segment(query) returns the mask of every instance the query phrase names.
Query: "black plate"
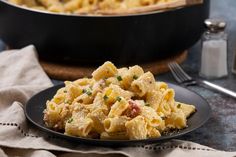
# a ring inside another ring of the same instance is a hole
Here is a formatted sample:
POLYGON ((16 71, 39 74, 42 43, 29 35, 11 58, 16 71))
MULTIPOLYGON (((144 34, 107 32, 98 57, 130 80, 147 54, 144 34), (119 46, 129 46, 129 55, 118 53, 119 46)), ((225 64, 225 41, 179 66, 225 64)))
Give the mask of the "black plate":
POLYGON ((25 107, 25 112, 27 119, 35 125, 42 130, 47 132, 64 138, 68 140, 72 140, 81 143, 96 145, 111 146, 129 145, 138 143, 143 144, 153 143, 177 137, 183 135, 192 131, 198 128, 204 124, 210 117, 211 109, 209 105, 202 97, 195 93, 185 88, 172 84, 168 83, 170 87, 174 89, 176 94, 175 99, 178 101, 195 105, 197 112, 192 115, 188 120, 188 127, 172 134, 168 135, 161 136, 160 138, 147 139, 143 140, 110 140, 90 139, 77 137, 65 135, 63 133, 57 132, 48 128, 44 125, 43 116, 43 111, 46 105, 46 101, 52 98, 55 94, 58 89, 64 86, 64 84, 55 86, 47 89, 37 94, 31 98, 28 102, 25 107))

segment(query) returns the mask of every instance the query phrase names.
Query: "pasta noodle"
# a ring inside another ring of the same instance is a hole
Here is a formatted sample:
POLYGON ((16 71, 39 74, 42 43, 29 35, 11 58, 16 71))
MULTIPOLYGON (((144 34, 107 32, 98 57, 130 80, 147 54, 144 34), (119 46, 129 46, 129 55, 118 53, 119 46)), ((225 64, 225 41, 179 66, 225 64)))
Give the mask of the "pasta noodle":
POLYGON ((103 132, 103 134, 102 132, 100 137, 101 139, 112 140, 125 140, 129 139, 128 134, 127 136, 126 132, 119 132, 111 133, 103 132))
POLYGON ((136 117, 126 123, 125 127, 127 128, 127 133, 130 139, 146 139, 147 137, 147 123, 144 118, 145 117, 139 116, 136 117))
POLYGON ((122 97, 120 101, 116 101, 112 106, 108 115, 108 117, 112 117, 110 118, 117 116, 121 116, 123 112, 127 109, 129 105, 127 101, 123 98, 122 97))
MULTIPOLYGON (((141 7, 150 6, 154 6, 159 4, 170 2, 175 2, 175 0, 121 0, 71 0, 10 0, 12 3, 25 6, 32 8, 43 10, 47 10, 52 12, 63 13, 72 13, 76 14, 83 13, 95 13, 97 14, 105 12, 120 12, 125 11, 131 9, 136 9, 141 7)), ((156 7, 159 8, 161 7, 156 7)))
POLYGON ((155 86, 155 79, 152 73, 150 72, 146 72, 137 79, 132 82, 131 87, 132 91, 134 91, 137 95, 141 97, 145 95, 146 93, 147 95, 147 92, 152 90, 155 86))
POLYGON ((196 111, 195 106, 175 101, 175 91, 169 87, 165 82, 157 82, 151 72, 144 72, 142 68, 136 65, 132 67, 118 69, 112 62, 106 62, 94 71, 91 78, 83 78, 73 81, 65 81, 65 86, 58 90, 52 99, 47 101, 45 110, 44 111, 44 119, 46 126, 53 129, 62 131, 67 135, 91 138, 96 138, 112 140, 157 138, 163 134, 162 133, 171 129, 182 129, 187 127, 187 118, 196 111))
POLYGON ((108 118, 104 120, 104 125, 105 131, 109 133, 112 132, 119 132, 126 131, 125 123, 128 121, 128 118, 124 116, 120 116, 118 117, 119 116, 112 118, 108 118))

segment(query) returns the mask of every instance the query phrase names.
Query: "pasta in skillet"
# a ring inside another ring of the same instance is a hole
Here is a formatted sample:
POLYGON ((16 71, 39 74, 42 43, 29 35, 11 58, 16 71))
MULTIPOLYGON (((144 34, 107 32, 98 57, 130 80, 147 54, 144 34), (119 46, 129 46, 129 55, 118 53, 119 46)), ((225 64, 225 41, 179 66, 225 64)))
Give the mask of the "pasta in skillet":
POLYGON ((35 9, 42 10, 46 10, 52 12, 61 13, 65 13, 82 14, 80 13, 86 14, 84 13, 101 14, 107 12, 107 13, 112 12, 116 12, 117 11, 123 13, 121 12, 134 8, 138 9, 137 8, 149 6, 157 5, 169 2, 173 2, 177 0, 8 0, 11 2, 18 5, 24 6, 35 9))
POLYGON ((72 82, 68 81, 65 82, 65 87, 59 89, 53 98, 47 101, 45 110, 44 111, 44 119, 46 126, 55 130, 62 131, 67 135, 90 138, 111 139, 121 140, 124 139, 136 139, 157 138, 161 136, 163 132, 172 129, 182 129, 187 127, 187 118, 196 111, 194 106, 174 101, 175 91, 169 87, 165 82, 156 82, 152 72, 144 72, 142 68, 136 65, 132 67, 118 69, 112 62, 106 62, 92 73, 92 78, 82 78, 72 82))

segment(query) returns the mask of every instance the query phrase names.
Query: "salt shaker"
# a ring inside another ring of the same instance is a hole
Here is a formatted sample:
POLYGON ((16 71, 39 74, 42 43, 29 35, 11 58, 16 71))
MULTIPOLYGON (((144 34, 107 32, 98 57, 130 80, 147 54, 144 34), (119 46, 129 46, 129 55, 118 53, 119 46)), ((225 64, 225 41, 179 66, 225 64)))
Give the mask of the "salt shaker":
POLYGON ((202 37, 202 48, 201 61, 200 76, 201 76, 208 79, 219 78, 223 77, 228 75, 227 54, 227 35, 225 32, 226 22, 222 20, 216 19, 209 19, 205 20, 205 25, 207 29, 204 33, 202 37))

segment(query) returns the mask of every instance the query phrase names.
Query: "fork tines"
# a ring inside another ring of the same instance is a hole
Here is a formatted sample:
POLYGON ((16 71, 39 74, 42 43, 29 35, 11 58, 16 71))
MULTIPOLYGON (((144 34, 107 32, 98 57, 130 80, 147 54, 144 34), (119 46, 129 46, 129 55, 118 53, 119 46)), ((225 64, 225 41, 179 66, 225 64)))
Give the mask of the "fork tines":
POLYGON ((184 83, 193 81, 192 82, 192 83, 196 83, 193 78, 188 75, 180 66, 178 63, 174 62, 170 62, 168 65, 168 66, 170 69, 172 74, 178 83, 184 83))

